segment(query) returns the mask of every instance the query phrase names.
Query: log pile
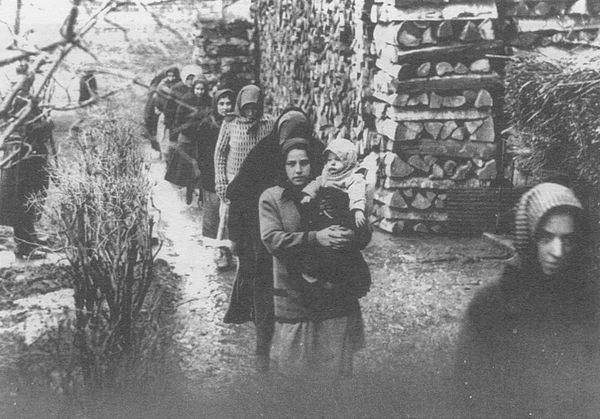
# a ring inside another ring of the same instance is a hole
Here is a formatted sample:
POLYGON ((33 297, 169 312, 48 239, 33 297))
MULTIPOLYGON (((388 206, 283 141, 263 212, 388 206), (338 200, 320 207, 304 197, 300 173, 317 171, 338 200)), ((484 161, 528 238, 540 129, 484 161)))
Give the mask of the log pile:
POLYGON ((514 31, 509 38, 510 44, 518 48, 531 49, 540 47, 555 46, 567 48, 583 45, 600 45, 599 28, 600 30, 599 2, 583 0, 559 0, 525 1, 510 0, 504 3, 504 13, 512 22, 514 31))
POLYGON ((446 202, 452 191, 461 188, 489 187, 496 178, 499 168, 497 164, 498 117, 502 104, 502 86, 503 62, 493 57, 504 53, 504 46, 496 35, 497 13, 494 3, 483 1, 468 5, 451 2, 433 4, 385 0, 372 5, 370 16, 374 24, 370 53, 374 56, 375 69, 363 105, 364 118, 374 123, 362 137, 365 149, 378 143, 384 156, 379 189, 375 192, 373 217, 381 229, 397 234, 401 232, 434 233, 444 232, 448 221, 446 202))
MULTIPOLYGON (((253 40, 254 26, 249 22, 239 20, 228 22, 222 19, 216 20, 198 20, 195 41, 195 46, 193 56, 196 63, 202 67, 205 77, 214 85, 223 75, 227 75, 230 80, 238 80, 240 85, 246 84, 255 80, 255 63, 254 54, 255 44, 253 40)), ((241 86, 230 86, 236 88, 241 86)))
POLYGON ((361 96, 363 81, 368 78, 364 49, 363 14, 364 0, 336 0, 325 2, 291 1, 286 0, 260 0, 257 5, 257 15, 260 27, 261 83, 266 92, 265 104, 269 112, 277 116, 286 106, 294 105, 306 110, 314 123, 316 131, 324 141, 340 136, 355 140, 362 131, 361 96))

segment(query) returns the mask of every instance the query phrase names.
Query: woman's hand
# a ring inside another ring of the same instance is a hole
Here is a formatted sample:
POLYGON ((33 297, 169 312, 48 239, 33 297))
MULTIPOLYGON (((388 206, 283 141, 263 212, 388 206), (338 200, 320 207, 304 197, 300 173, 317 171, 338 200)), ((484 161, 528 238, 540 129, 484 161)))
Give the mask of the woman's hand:
POLYGON ((316 237, 319 244, 324 247, 329 247, 335 250, 341 250, 347 247, 354 239, 354 231, 337 225, 328 227, 317 232, 316 237))

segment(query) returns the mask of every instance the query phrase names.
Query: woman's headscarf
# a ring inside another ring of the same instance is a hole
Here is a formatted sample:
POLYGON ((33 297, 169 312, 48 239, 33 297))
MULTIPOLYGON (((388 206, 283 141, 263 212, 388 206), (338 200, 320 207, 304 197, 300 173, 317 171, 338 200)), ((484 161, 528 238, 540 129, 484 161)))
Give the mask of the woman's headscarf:
POLYGON ((276 122, 274 130, 277 134, 280 146, 288 139, 296 137, 307 138, 312 138, 313 134, 313 130, 312 125, 305 113, 298 108, 290 108, 283 112, 276 122))
POLYGON ((255 103, 258 109, 258 117, 262 116, 263 110, 263 96, 261 90, 258 86, 254 85, 245 85, 239 92, 236 101, 235 111, 238 116, 243 116, 242 110, 243 106, 248 104, 255 103))
POLYGON ((253 103, 257 105, 257 117, 248 130, 249 133, 257 129, 263 114, 263 96, 260 88, 255 85, 245 85, 239 92, 236 101, 235 112, 239 117, 249 121, 243 114, 242 109, 244 105, 253 103))
MULTIPOLYGON (((329 152, 331 152, 338 156, 340 160, 344 165, 344 170, 336 176, 344 176, 348 171, 352 170, 357 166, 358 158, 355 145, 349 140, 343 138, 339 138, 331 141, 327 146, 323 152, 324 156, 329 152)), ((326 175, 330 178, 335 177, 335 176, 328 174, 326 175)))
POLYGON ((181 74, 181 78, 184 82, 190 75, 193 75, 195 79, 196 78, 200 77, 202 74, 202 69, 198 65, 190 64, 191 65, 186 65, 182 67, 181 74))
POLYGON ((554 209, 560 207, 564 207, 573 209, 577 212, 581 212, 584 208, 571 189, 555 183, 542 183, 534 187, 524 194, 519 201, 516 208, 514 238, 514 245, 519 256, 523 259, 527 260, 534 256, 536 233, 545 214, 554 209))

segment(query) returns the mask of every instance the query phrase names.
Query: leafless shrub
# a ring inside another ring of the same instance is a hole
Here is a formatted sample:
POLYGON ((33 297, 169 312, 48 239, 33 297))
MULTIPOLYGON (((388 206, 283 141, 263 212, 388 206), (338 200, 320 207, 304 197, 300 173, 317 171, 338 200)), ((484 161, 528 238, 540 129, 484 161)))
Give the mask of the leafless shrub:
POLYGON ((115 117, 106 116, 91 122, 72 138, 72 148, 68 162, 51 167, 51 176, 56 187, 51 201, 40 208, 59 230, 58 239, 70 264, 75 290, 75 331, 74 342, 79 354, 85 385, 105 387, 113 385, 120 379, 122 368, 137 356, 145 334, 137 327, 154 319, 160 303, 158 296, 154 295, 151 304, 144 304, 154 279, 152 237, 154 222, 149 212, 149 200, 151 189, 148 173, 149 165, 144 159, 134 125, 115 117))

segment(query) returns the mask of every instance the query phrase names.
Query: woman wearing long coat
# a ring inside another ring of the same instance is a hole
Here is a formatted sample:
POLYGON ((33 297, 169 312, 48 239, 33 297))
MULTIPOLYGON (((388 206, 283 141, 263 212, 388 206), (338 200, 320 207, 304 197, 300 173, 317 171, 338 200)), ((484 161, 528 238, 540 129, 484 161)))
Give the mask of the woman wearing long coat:
POLYGON ((364 346, 364 334, 359 299, 348 282, 341 281, 335 288, 321 285, 335 278, 318 278, 324 280, 310 283, 302 277, 298 260, 306 251, 321 248, 330 248, 342 251, 350 246, 365 247, 371 239, 371 231, 367 229, 357 232, 337 226, 331 226, 319 231, 311 231, 306 211, 300 204, 302 189, 314 176, 312 167, 317 158, 310 151, 308 140, 301 138, 293 138, 283 142, 280 160, 282 168, 279 185, 267 189, 259 199, 259 211, 261 238, 273 259, 275 328, 271 352, 271 357, 278 372, 290 377, 310 380, 331 381, 352 375, 354 353, 364 346))
POLYGON ((186 187, 188 204, 190 203, 193 191, 199 184, 200 172, 198 167, 197 158, 199 151, 201 133, 199 126, 210 112, 212 105, 212 99, 208 96, 206 80, 198 79, 192 85, 192 91, 184 96, 182 100, 187 106, 182 105, 178 106, 175 122, 176 129, 179 134, 176 147, 168 164, 165 179, 178 186, 186 187))
MULTIPOLYGON (((270 349, 274 323, 272 288, 273 284, 272 257, 265 248, 260 238, 258 203, 260 195, 268 188, 276 185, 281 171, 281 145, 290 138, 301 137, 308 139, 312 154, 320 156, 324 148, 321 142, 314 137, 312 125, 308 117, 299 107, 289 107, 277 119, 271 133, 260 141, 250 152, 244 161, 236 177, 228 184, 226 197, 230 200, 229 221, 228 225, 231 241, 239 241, 246 237, 252 240, 254 252, 250 261, 252 268, 250 275, 237 276, 233 286, 228 309, 224 319, 225 323, 244 323, 250 321, 255 323, 257 336, 256 349, 258 370, 268 370, 270 349)), ((322 167, 320 159, 315 159, 314 170, 320 172, 322 167)))

